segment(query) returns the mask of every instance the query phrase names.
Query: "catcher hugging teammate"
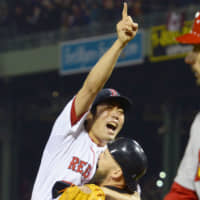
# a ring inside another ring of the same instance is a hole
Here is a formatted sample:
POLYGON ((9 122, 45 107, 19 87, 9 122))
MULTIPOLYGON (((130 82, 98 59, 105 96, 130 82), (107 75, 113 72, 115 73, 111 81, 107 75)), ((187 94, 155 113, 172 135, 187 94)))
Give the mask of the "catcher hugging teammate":
MULTIPOLYGON (((80 186, 90 182, 95 173, 99 156, 107 147, 107 143, 115 139, 122 128, 125 120, 125 115, 128 110, 130 110, 131 102, 127 97, 121 95, 120 93, 113 89, 102 89, 109 78, 120 55, 120 54, 128 42, 134 38, 138 29, 138 24, 133 22, 132 18, 127 13, 127 3, 124 3, 122 14, 122 18, 116 26, 117 32, 117 38, 113 44, 99 60, 89 73, 81 88, 77 93, 66 105, 63 110, 57 118, 54 124, 43 153, 38 173, 33 188, 31 200, 52 200, 52 189, 55 183, 61 180, 70 184, 80 186)), ((122 194, 118 192, 115 192, 117 200, 117 196, 122 194)), ((135 194, 130 194, 129 197, 132 198, 135 194)), ((106 189, 112 192, 112 189, 106 189)))
POLYGON ((55 183, 53 190, 53 197, 58 197, 62 193, 64 193, 60 196, 59 200, 79 200, 77 199, 86 200, 113 200, 117 195, 117 199, 139 199, 140 187, 139 189, 138 180, 145 174, 147 167, 147 158, 145 153, 140 145, 134 140, 126 138, 118 138, 112 142, 108 143, 108 148, 103 152, 101 154, 98 161, 96 173, 90 183, 94 183, 92 184, 87 184, 83 186, 79 187, 75 186, 70 186, 66 183, 61 181, 55 183), (137 192, 139 193, 135 193, 135 197, 130 198, 130 196, 121 195, 118 193, 125 194, 125 193, 130 194, 137 192), (118 192, 111 191, 106 188, 109 188, 118 192), (98 184, 101 188, 95 185, 94 184, 98 184))

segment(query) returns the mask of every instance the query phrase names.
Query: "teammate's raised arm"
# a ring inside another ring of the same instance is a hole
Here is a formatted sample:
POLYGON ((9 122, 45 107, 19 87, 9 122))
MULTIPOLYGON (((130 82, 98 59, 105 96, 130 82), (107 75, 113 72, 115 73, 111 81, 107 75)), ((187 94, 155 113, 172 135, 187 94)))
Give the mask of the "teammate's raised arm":
POLYGON ((117 35, 118 35, 117 39, 107 52, 103 55, 92 69, 88 75, 82 87, 78 93, 76 97, 75 104, 75 109, 77 117, 81 116, 84 113, 88 110, 93 101, 97 94, 103 87, 106 82, 110 76, 119 57, 121 52, 125 46, 130 40, 134 38, 138 29, 138 24, 133 22, 132 17, 128 16, 127 9, 128 11, 127 4, 128 3, 124 3, 124 5, 122 13, 122 18, 117 25, 117 35))

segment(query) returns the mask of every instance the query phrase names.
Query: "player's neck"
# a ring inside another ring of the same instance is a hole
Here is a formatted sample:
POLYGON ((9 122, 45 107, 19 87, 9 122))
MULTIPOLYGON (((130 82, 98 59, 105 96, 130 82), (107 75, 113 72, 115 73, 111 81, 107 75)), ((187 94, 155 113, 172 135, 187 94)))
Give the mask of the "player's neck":
POLYGON ((98 138, 90 131, 89 134, 90 139, 97 145, 102 147, 106 145, 106 142, 104 142, 98 138))

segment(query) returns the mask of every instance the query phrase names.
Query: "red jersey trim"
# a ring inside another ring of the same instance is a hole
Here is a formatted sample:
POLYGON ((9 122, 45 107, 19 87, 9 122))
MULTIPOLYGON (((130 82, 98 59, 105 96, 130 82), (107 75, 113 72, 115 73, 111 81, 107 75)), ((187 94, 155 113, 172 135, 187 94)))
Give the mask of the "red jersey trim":
POLYGON ((197 170, 196 174, 195 181, 200 181, 200 151, 199 149, 199 153, 198 157, 199 155, 198 160, 197 170))
POLYGON ((169 193, 165 196, 164 200, 189 200, 187 199, 192 200, 198 200, 198 198, 195 191, 189 189, 182 186, 175 182, 174 182, 171 187, 171 189, 169 193))
MULTIPOLYGON (((93 168, 95 164, 95 152, 93 148, 91 147, 93 146, 90 146, 90 150, 91 150, 93 154, 93 159, 92 168, 93 170, 93 168)), ((92 170, 91 170, 89 176, 91 176, 91 174, 92 170)))
MULTIPOLYGON (((75 96, 72 103, 71 112, 71 126, 75 125, 82 117, 85 113, 84 113, 78 118, 75 111, 75 102, 76 96, 75 96)), ((94 143, 99 147, 101 147, 101 145, 96 144, 94 140, 89 136, 89 137, 93 143, 94 143)))
POLYGON ((71 112, 71 126, 75 125, 81 118, 84 114, 84 113, 79 117, 77 117, 75 109, 75 101, 76 97, 75 96, 72 103, 71 112))

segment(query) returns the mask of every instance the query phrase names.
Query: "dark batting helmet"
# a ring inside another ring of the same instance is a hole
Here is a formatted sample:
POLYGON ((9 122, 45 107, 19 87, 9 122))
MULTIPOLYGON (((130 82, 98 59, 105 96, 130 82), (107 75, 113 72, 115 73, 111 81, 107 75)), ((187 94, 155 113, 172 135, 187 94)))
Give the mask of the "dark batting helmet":
POLYGON ((129 190, 130 191, 134 192, 136 190, 136 186, 138 181, 145 173, 147 169, 147 157, 144 151, 140 145, 134 140, 128 138, 120 137, 110 143, 108 143, 108 148, 110 153, 118 164, 119 164, 123 172, 124 180, 125 178, 126 185, 129 190))

